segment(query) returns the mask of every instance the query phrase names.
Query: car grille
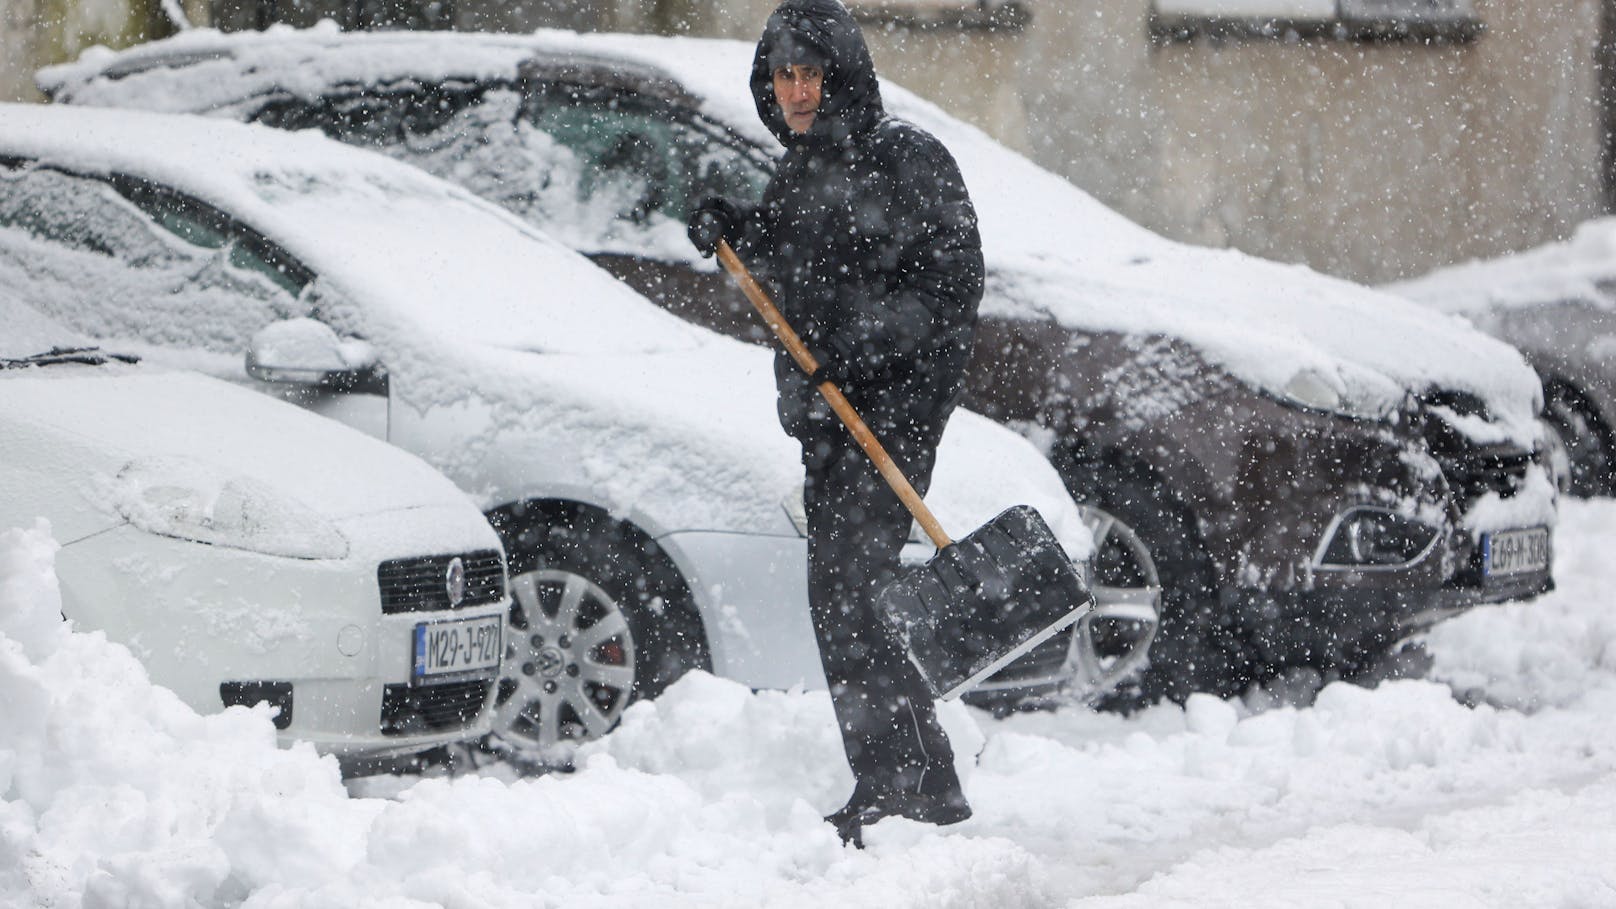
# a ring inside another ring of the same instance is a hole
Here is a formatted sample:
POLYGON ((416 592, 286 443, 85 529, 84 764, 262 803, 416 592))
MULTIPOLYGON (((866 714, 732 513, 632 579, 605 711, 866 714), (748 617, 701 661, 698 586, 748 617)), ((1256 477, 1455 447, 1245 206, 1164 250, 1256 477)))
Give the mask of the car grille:
POLYGON ((1512 497, 1523 488, 1532 458, 1531 453, 1515 447, 1501 446, 1483 448, 1457 430, 1447 417, 1479 419, 1491 422, 1491 416, 1482 399, 1470 393, 1438 390, 1427 393, 1421 400, 1428 406, 1425 437, 1440 464, 1460 511, 1466 510, 1478 499, 1488 493, 1495 493, 1503 498, 1512 497))
POLYGON ((403 735, 445 731, 464 727, 474 722, 487 699, 493 682, 487 679, 419 687, 402 684, 385 685, 381 718, 381 730, 384 735, 403 735))
POLYGON ((464 554, 398 559, 381 563, 377 568, 383 614, 447 610, 502 601, 505 594, 505 566, 501 554, 493 549, 464 554), (451 603, 448 584, 449 563, 458 556, 465 569, 466 586, 464 598, 458 603, 451 603))
POLYGON ((1510 498, 1523 488, 1532 458, 1528 453, 1515 450, 1501 453, 1476 454, 1466 457, 1442 459, 1443 470, 1462 509, 1467 506, 1489 492, 1498 494, 1502 498, 1510 498))

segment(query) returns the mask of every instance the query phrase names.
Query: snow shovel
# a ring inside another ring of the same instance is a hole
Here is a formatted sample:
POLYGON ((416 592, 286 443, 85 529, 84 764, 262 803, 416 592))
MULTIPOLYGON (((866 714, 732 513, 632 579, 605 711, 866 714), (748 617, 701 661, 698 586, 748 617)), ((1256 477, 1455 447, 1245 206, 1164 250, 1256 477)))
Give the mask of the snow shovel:
MULTIPOLYGON (((1092 595, 1041 516, 1029 506, 1014 506, 959 541, 952 540, 837 386, 827 380, 817 388, 935 545, 938 553, 924 565, 909 568, 877 595, 877 612, 897 637, 935 696, 953 699, 1085 615, 1095 605, 1092 595)), ((726 241, 718 242, 717 256, 800 367, 811 376, 819 364, 726 241)))

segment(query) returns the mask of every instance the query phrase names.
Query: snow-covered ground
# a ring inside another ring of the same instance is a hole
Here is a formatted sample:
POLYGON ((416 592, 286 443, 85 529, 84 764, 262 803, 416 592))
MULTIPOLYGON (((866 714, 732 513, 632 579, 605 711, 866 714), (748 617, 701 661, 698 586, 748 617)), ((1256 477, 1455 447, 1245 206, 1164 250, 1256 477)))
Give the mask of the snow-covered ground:
POLYGON ((820 818, 850 789, 824 693, 758 692, 707 675, 688 677, 658 702, 631 708, 618 732, 586 749, 575 773, 523 778, 500 766, 453 778, 378 778, 343 786, 334 762, 304 747, 278 751, 268 712, 237 709, 201 718, 149 682, 131 655, 97 635, 70 633, 61 623, 47 526, 0 532, 0 906, 803 906, 873 907, 1136 906, 1616 906, 1616 559, 1616 502, 1566 502, 1558 535, 1558 591, 1532 604, 1479 609, 1428 635, 1429 680, 1388 681, 1373 690, 1337 683, 1304 700, 1261 691, 1238 703, 1202 698, 1125 717, 1070 709, 998 719, 954 704, 944 708, 977 816, 944 831, 890 819, 869 831, 865 852, 844 848, 820 818))

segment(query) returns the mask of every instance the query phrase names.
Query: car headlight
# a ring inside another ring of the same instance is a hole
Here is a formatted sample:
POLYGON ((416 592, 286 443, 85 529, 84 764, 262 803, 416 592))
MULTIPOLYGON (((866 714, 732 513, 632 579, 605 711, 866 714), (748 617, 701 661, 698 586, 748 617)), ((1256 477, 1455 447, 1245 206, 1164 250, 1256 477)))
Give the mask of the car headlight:
POLYGON ((1304 367, 1296 372, 1279 388, 1270 389, 1278 398, 1292 405, 1358 419, 1384 419, 1392 409, 1390 405, 1376 396, 1352 393, 1343 381, 1310 367, 1304 367))
POLYGON ((154 458, 134 461, 124 467, 113 481, 107 495, 119 514, 134 527, 155 534, 271 555, 308 559, 336 559, 346 557, 350 546, 339 530, 318 514, 279 491, 245 476, 224 476, 209 465, 183 458, 154 458))
POLYGON ((1319 557, 1320 565, 1347 567, 1394 567, 1416 562, 1426 554, 1439 535, 1439 528, 1426 523, 1382 508, 1355 507, 1340 515, 1319 557))

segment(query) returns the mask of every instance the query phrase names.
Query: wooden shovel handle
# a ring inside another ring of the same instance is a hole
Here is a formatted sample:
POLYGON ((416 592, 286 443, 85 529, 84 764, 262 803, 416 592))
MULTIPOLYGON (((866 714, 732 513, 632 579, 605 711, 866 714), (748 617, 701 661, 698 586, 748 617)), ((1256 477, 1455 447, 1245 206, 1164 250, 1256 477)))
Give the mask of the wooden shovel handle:
MULTIPOLYGON (((930 510, 837 386, 827 380, 816 386, 857 442, 939 550, 953 542, 930 510)), ((811 376, 820 365, 725 240, 720 240, 717 250, 718 259, 757 309, 764 320, 804 372, 811 376)))

